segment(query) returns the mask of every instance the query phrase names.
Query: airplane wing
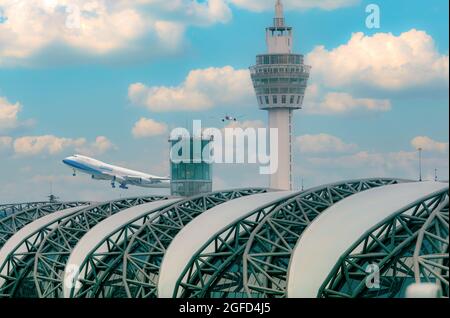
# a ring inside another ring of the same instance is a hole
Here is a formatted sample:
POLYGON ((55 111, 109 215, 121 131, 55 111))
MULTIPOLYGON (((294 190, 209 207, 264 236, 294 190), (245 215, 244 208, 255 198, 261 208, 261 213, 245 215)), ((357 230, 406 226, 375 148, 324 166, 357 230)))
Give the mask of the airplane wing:
POLYGON ((105 172, 100 173, 102 174, 92 175, 92 177, 93 179, 98 180, 109 180, 123 184, 124 184, 127 182, 126 178, 112 174, 105 172))
POLYGON ((134 176, 126 176, 123 178, 127 181, 134 183, 142 183, 143 179, 142 177, 134 176))
POLYGON ((153 184, 152 183, 156 184, 162 182, 162 181, 171 180, 166 178, 153 177, 145 178, 138 176, 125 176, 124 178, 127 182, 135 184, 141 184, 145 182, 149 183, 153 184))

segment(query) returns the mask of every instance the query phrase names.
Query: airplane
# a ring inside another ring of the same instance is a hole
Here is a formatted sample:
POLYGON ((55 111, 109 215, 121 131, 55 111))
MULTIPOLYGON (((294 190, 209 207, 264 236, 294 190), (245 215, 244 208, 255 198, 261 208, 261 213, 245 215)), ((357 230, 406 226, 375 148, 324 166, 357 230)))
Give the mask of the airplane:
POLYGON ((237 116, 237 117, 226 114, 225 116, 221 118, 221 121, 224 122, 236 122, 243 118, 247 117, 245 116, 237 116))
POLYGON ((225 115, 223 119, 222 117, 222 122, 233 122, 231 121, 237 122, 238 119, 236 117, 228 116, 230 115, 225 115))
POLYGON ((170 188, 170 178, 166 177, 160 177, 120 167, 108 164, 98 160, 82 155, 74 155, 64 159, 63 163, 73 169, 73 176, 75 177, 78 171, 90 175, 93 180, 106 180, 111 181, 112 188, 116 188, 116 183, 118 183, 120 189, 128 189, 128 185, 149 188, 170 188))

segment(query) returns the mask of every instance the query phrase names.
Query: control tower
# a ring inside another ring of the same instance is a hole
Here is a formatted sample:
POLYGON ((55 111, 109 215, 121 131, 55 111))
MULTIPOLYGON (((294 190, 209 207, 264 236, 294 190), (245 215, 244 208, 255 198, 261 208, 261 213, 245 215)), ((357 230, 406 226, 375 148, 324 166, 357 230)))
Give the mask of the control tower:
POLYGON ((293 133, 292 129, 293 111, 302 108, 303 102, 311 67, 304 64, 304 56, 293 52, 293 28, 286 25, 281 0, 277 0, 275 7, 275 17, 272 26, 266 29, 267 54, 258 55, 256 59, 256 65, 250 68, 253 84, 260 109, 269 111, 269 128, 278 128, 278 144, 279 152, 278 156, 279 164, 278 172, 272 175, 270 181, 270 187, 274 189, 287 190, 292 190, 292 157, 292 143, 293 133))

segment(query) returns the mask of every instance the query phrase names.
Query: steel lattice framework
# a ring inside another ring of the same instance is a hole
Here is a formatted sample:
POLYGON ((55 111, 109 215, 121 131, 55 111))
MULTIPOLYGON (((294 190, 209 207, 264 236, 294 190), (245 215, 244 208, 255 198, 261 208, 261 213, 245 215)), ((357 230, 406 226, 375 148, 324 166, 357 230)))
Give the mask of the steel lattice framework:
POLYGON ((414 281, 431 281, 444 285, 448 296, 448 187, 421 199, 393 213, 391 217, 370 229, 356 242, 341 257, 319 290, 318 297, 335 297, 339 298, 374 297, 403 297, 406 287, 414 281), (423 239, 425 235, 434 239, 425 241, 423 239), (414 264, 420 264, 415 272, 414 264))
POLYGON ((0 218, 0 248, 5 244, 8 239, 12 237, 15 233, 28 224, 46 215, 59 211, 80 206, 88 205, 90 203, 82 202, 69 202, 67 203, 54 203, 42 205, 38 205, 28 209, 23 210, 10 215, 4 218, 0 218))
POLYGON ((301 234, 312 221, 322 212, 339 201, 354 194, 370 189, 382 186, 407 181, 398 179, 379 178, 375 179, 357 180, 337 183, 309 190, 290 200, 278 208, 258 225, 248 240, 243 257, 243 276, 246 296, 255 298, 268 297, 286 297, 286 288, 288 268, 292 252, 301 234))
POLYGON ((63 217, 43 227, 36 233, 22 244, 22 248, 16 248, 16 252, 9 255, 4 266, 8 267, 7 275, 0 275, 0 279, 4 279, 4 283, 0 288, 0 297, 62 297, 62 275, 70 253, 81 237, 97 224, 108 217, 125 209, 150 202, 169 199, 165 196, 149 196, 143 197, 117 200, 89 207, 76 212, 67 217, 63 217))
POLYGON ((419 232, 416 247, 414 253, 414 269, 415 279, 417 283, 424 283, 433 282, 439 284, 445 297, 449 298, 449 200, 448 195, 440 207, 435 210, 419 232))
POLYGON ((22 211, 41 206, 46 205, 47 205, 51 202, 33 202, 31 203, 24 203, 10 204, 6 204, 0 205, 0 219, 12 214, 22 212, 22 211))
POLYGON ((256 295, 247 293, 248 286, 255 286, 253 277, 266 277, 260 273, 255 273, 257 269, 263 269, 262 262, 259 267, 249 268, 249 260, 253 261, 255 257, 265 257, 268 269, 263 274, 277 275, 278 279, 286 277, 288 264, 292 250, 296 243, 301 233, 312 220, 324 210, 335 203, 353 194, 376 187, 397 183, 399 180, 389 179, 372 179, 368 180, 349 181, 321 187, 295 194, 289 199, 285 198, 277 202, 256 209, 223 230, 201 247, 188 264, 178 281, 173 296, 178 297, 216 297, 247 297, 256 295), (278 221, 278 228, 271 228, 275 234, 270 241, 267 231, 260 233, 269 218, 278 221), (263 248, 252 254, 245 252, 250 240, 257 238, 257 244, 263 244, 263 248), (283 244, 289 245, 289 250, 287 250, 283 244), (261 254, 264 250, 267 254, 261 254))
POLYGON ((156 297, 156 290, 159 270, 165 251, 176 235, 185 225, 204 212, 214 207, 234 199, 255 194, 268 192, 268 189, 253 188, 251 189, 238 189, 227 191, 222 191, 194 197, 183 200, 144 217, 142 221, 134 220, 122 228, 119 233, 114 233, 103 241, 102 246, 107 243, 107 251, 100 253, 94 250, 85 261, 81 269, 87 274, 81 282, 82 286, 76 294, 71 297, 111 297, 150 298, 156 297))

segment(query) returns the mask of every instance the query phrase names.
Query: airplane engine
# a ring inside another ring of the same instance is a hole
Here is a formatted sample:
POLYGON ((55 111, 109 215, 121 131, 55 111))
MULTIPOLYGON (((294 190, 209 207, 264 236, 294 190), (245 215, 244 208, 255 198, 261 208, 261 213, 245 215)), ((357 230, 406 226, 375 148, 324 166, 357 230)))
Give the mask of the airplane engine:
POLYGON ((128 182, 134 183, 133 184, 141 185, 145 182, 144 181, 142 178, 138 177, 133 177, 127 176, 126 179, 128 182))
POLYGON ((110 180, 106 177, 101 175, 93 175, 90 177, 94 180, 110 180))

